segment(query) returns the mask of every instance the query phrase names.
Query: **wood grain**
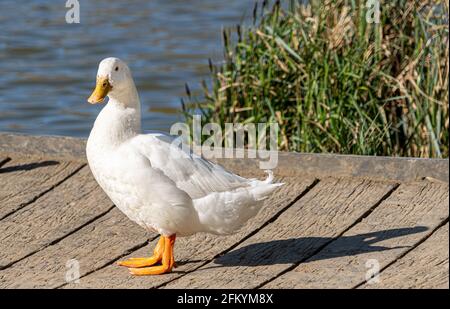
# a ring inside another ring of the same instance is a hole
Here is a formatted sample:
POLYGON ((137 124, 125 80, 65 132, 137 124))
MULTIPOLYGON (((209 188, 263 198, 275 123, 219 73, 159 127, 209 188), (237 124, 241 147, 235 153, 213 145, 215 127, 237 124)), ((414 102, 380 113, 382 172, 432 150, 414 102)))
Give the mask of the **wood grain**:
POLYGON ((360 288, 421 288, 432 288, 449 289, 449 223, 439 229, 424 242, 403 257, 387 268, 381 273, 379 282, 375 283, 366 283, 360 288))
MULTIPOLYGON (((207 234, 199 234, 190 237, 178 238, 175 247, 175 256, 178 266, 173 273, 167 274, 163 276, 141 277, 133 277, 129 275, 127 270, 113 264, 81 279, 79 285, 72 284, 66 287, 113 288, 145 288, 156 287, 169 281, 178 278, 184 273, 193 271, 200 266, 212 259, 220 253, 226 250, 263 226, 265 223, 287 207, 304 191, 314 183, 314 178, 308 178, 298 179, 296 178, 284 178, 279 180, 286 184, 278 189, 270 198, 266 200, 262 209, 257 216, 249 220, 245 226, 236 234, 228 236, 218 236, 207 234)), ((149 245, 124 258, 135 257, 150 256, 157 241, 156 239, 149 245)))
MULTIPOLYGON (((269 288, 351 288, 365 281, 367 272, 374 267, 381 269, 415 246, 445 220, 448 218, 448 206, 449 200, 448 185, 424 182, 409 184, 403 184, 387 199, 380 204, 370 215, 322 250, 294 269, 277 278, 264 287, 269 288)), ((385 274, 381 272, 380 279, 384 278, 385 274)))
MULTIPOLYGON (((160 276, 132 277, 125 268, 114 265, 118 259, 151 255, 157 235, 147 233, 117 210, 96 183, 86 165, 85 140, 65 137, 38 137, 0 133, 0 288, 30 287, 62 288, 196 288, 255 288, 329 287, 346 288, 449 288, 448 263, 448 159, 397 158, 319 154, 278 153, 278 165, 274 173, 285 185, 270 198, 256 217, 251 219, 237 234, 226 236, 200 234, 176 240, 175 255, 178 265, 172 273, 160 276), (367 283, 365 276, 376 260, 381 271, 378 282, 367 283)), ((266 177, 259 168, 257 160, 241 159, 218 160, 228 169, 245 177, 266 177)))
POLYGON ((110 209, 113 205, 94 180, 87 165, 72 177, 33 203, 0 221, 0 268, 3 268, 16 261, 23 258, 65 236, 110 209))
POLYGON ((125 217, 118 209, 115 208, 104 216, 92 223, 85 226, 75 233, 23 260, 0 272, 0 288, 55 288, 106 265, 113 260, 131 251, 147 242, 149 234, 125 217))
POLYGON ((35 199, 47 191, 51 189, 66 179, 84 165, 81 163, 58 161, 42 159, 39 160, 26 158, 27 159, 13 159, 9 161, 0 168, 0 218, 7 216, 35 199))
POLYGON ((234 249, 197 270, 182 277, 168 284, 165 288, 254 288, 275 277, 296 263, 311 255, 319 248, 338 236, 375 205, 383 195, 387 194, 394 186, 389 183, 379 183, 368 181, 354 181, 346 179, 324 179, 302 198, 293 205, 278 218, 234 249))
MULTIPOLYGON (((280 152, 275 152, 278 157, 277 167, 274 171, 275 175, 282 176, 292 176, 303 177, 307 174, 316 177, 334 177, 369 178, 373 180, 392 180, 400 182, 418 180, 424 177, 430 177, 449 183, 449 159, 433 159, 398 157, 368 156, 308 153, 280 152)), ((55 158, 59 160, 68 160, 86 162, 85 155, 85 149, 86 139, 60 136, 34 136, 6 133, 0 133, 0 155, 13 156, 23 156, 24 154, 49 158, 55 158)), ((259 159, 219 159, 218 161, 225 166, 234 168, 238 170, 260 170, 259 159)), ((271 155, 275 155, 274 151, 271 155)))

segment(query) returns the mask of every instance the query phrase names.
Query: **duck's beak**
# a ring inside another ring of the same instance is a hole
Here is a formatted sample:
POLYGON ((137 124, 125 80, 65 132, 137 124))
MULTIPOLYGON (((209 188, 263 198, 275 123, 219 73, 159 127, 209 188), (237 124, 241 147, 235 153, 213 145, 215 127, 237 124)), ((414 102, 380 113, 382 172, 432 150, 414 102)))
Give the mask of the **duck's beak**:
POLYGON ((96 86, 93 92, 89 98, 88 97, 88 102, 92 104, 94 104, 101 103, 107 95, 108 93, 111 89, 112 88, 109 82, 108 77, 98 77, 96 82, 96 86))

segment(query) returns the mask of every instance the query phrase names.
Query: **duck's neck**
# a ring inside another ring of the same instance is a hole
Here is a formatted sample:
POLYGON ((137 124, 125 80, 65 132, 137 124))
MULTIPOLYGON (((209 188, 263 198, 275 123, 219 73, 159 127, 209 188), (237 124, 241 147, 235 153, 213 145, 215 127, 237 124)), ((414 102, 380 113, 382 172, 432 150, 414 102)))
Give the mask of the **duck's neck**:
POLYGON ((97 143, 97 146, 110 147, 114 147, 119 145, 131 138, 141 133, 141 121, 140 100, 134 83, 129 85, 125 91, 120 91, 120 95, 114 94, 109 95, 109 101, 99 114, 95 122, 89 138, 93 142, 97 143))

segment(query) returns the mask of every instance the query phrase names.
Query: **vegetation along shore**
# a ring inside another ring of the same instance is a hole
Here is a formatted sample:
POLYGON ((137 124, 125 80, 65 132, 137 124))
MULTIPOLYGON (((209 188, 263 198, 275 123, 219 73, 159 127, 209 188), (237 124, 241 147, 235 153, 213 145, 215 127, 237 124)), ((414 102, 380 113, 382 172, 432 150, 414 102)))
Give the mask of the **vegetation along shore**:
POLYGON ((448 157, 449 138, 448 91, 449 65, 448 18, 449 7, 447 1, 433 0, 399 0, 379 1, 379 13, 365 1, 349 1, 339 0, 317 1, 313 0, 306 4, 293 1, 286 4, 262 2, 256 2, 253 13, 253 24, 223 30, 224 61, 218 64, 210 64, 210 77, 202 83, 203 92, 193 94, 186 85, 187 96, 182 102, 185 117, 189 123, 194 113, 201 114, 204 122, 235 123, 277 122, 280 126, 279 149, 289 151, 345 153, 349 154, 430 157, 448 157))

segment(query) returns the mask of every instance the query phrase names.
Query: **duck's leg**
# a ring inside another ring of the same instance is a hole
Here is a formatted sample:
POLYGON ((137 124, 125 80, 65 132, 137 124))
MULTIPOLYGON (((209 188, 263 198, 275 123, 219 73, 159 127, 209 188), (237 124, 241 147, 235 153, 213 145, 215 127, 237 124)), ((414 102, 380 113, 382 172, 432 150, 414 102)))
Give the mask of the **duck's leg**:
POLYGON ((142 267, 151 266, 161 261, 162 259, 163 254, 164 250, 165 238, 164 236, 161 236, 154 250, 154 252, 153 256, 146 258, 131 258, 127 260, 123 261, 119 261, 117 264, 121 266, 137 268, 142 267))
POLYGON ((175 241, 176 235, 171 236, 167 237, 161 236, 165 238, 164 243, 164 250, 162 258, 162 265, 154 266, 150 267, 136 268, 129 268, 130 273, 134 275, 157 275, 167 273, 171 271, 174 265, 173 248, 175 241))

